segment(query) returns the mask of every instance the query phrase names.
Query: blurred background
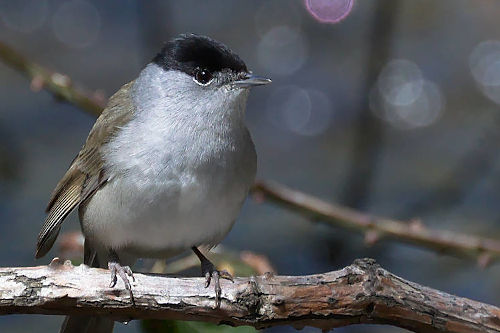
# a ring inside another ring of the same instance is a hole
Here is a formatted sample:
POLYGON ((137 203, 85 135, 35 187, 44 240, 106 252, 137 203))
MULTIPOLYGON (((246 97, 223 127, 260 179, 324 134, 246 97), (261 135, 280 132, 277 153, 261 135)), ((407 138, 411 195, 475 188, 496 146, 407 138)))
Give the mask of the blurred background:
MULTIPOLYGON (((406 220, 418 217, 429 227, 500 239, 500 19, 500 3, 496 0, 386 0, 374 1, 326 0, 194 1, 0 0, 0 39, 33 61, 71 77, 76 83, 107 98, 123 84, 135 78, 166 40, 186 31, 205 34, 223 42, 241 56, 254 73, 273 78, 273 84, 252 91, 246 118, 259 155, 258 178, 273 180, 333 202, 375 214, 406 220)), ((57 253, 57 248, 42 260, 34 261, 34 248, 50 193, 85 140, 95 118, 72 105, 55 99, 48 91, 32 92, 29 80, 0 62, 0 266, 25 266, 45 264, 57 253)), ((249 197, 236 224, 221 246, 231 252, 250 250, 267 256, 279 274, 300 275, 337 270, 361 257, 373 257, 388 270, 407 279, 457 295, 500 306, 500 263, 481 270, 474 261, 437 254, 433 251, 384 239, 367 248, 362 235, 310 221, 271 203, 259 203, 249 197)), ((1 332, 58 331, 62 316, 0 316, 1 332)), ((341 332, 401 332, 405 330, 381 326, 354 326, 337 329, 341 332)), ((139 332, 152 327, 135 320, 127 325, 117 324, 114 332, 139 332)), ((195 327, 173 323, 155 331, 192 331, 195 327)), ((66 222, 63 231, 79 230, 75 213, 66 222)), ((265 332, 294 332, 292 327, 275 327, 265 332)), ((320 331, 305 327, 304 332, 320 331)))

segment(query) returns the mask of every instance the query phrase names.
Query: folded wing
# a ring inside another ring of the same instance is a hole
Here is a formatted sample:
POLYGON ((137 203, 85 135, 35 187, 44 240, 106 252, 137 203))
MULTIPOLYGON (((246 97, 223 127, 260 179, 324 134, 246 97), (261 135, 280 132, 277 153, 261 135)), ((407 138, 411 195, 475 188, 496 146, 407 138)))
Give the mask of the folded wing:
POLYGON ((44 256, 52 247, 58 235, 63 221, 79 204, 88 199, 100 188, 105 184, 109 177, 106 173, 100 149, 104 143, 108 142, 133 116, 134 112, 133 104, 129 93, 134 82, 129 82, 110 98, 108 105, 94 125, 85 144, 53 192, 46 210, 48 214, 38 236, 36 258, 44 256))

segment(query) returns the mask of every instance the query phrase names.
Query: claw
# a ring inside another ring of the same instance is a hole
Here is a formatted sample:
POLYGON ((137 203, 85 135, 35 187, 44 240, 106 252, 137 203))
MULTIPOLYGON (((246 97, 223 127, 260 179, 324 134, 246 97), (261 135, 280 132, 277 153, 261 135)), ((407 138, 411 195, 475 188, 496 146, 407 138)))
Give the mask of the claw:
POLYGON ((208 288, 210 284, 211 280, 211 274, 210 272, 206 272, 205 275, 205 288, 208 288))
POLYGON ((116 271, 116 267, 115 265, 111 265, 111 263, 108 263, 108 267, 111 273, 111 279, 109 287, 112 288, 116 285, 117 281, 116 271))
POLYGON ((136 304, 134 299, 130 282, 127 276, 130 276, 135 283, 135 279, 133 273, 129 266, 122 266, 117 262, 109 262, 108 265, 111 275, 111 281, 109 287, 112 288, 116 285, 117 281, 117 275, 119 275, 125 285, 125 289, 129 291, 129 294, 133 304, 136 304))

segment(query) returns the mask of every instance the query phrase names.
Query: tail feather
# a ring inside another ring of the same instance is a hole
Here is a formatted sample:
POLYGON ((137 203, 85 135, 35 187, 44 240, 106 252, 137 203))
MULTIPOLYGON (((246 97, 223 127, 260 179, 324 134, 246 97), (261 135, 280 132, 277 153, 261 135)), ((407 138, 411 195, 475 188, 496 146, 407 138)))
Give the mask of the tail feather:
POLYGON ((84 315, 80 316, 66 316, 59 333, 109 333, 113 331, 114 321, 103 317, 84 315))

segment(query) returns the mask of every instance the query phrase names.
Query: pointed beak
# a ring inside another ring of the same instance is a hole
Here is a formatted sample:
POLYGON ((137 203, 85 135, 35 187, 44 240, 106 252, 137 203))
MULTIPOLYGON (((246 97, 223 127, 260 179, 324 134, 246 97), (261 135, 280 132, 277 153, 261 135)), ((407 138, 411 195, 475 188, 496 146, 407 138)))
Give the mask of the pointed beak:
POLYGON ((272 82, 271 79, 263 77, 250 74, 248 74, 248 75, 245 79, 236 81, 233 82, 233 85, 243 88, 247 88, 260 85, 264 85, 268 84, 272 82))

